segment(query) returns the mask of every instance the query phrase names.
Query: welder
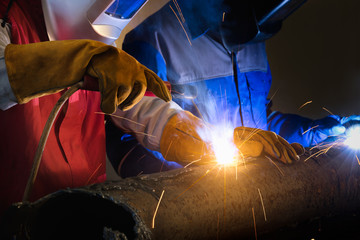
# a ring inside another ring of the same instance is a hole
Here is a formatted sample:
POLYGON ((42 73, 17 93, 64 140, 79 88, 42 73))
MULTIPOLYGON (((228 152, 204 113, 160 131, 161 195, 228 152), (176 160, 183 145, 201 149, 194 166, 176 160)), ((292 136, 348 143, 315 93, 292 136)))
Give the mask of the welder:
MULTIPOLYGON (((168 153, 169 160, 177 161, 181 160, 190 161, 195 157, 207 157, 211 151, 202 139, 187 130, 193 130, 204 123, 172 102, 168 102, 172 96, 163 82, 157 75, 123 51, 111 45, 119 36, 122 29, 138 11, 146 1, 135 1, 131 5, 129 1, 97 0, 82 1, 64 0, 38 0, 29 2, 24 0, 1 1, 0 66, 1 71, 0 80, 1 131, 2 135, 0 157, 2 165, 0 172, 0 213, 11 204, 22 200, 24 192, 37 146, 49 113, 65 90, 80 81, 84 81, 84 87, 71 96, 57 117, 46 143, 40 167, 30 197, 31 201, 57 190, 69 187, 75 187, 105 181, 105 144, 104 115, 101 111, 108 114, 130 109, 143 97, 146 89, 153 92, 157 97, 149 97, 152 106, 141 112, 141 118, 152 119, 141 126, 147 129, 153 129, 153 136, 148 135, 148 140, 141 143, 146 147, 168 153), (182 114, 190 117, 186 124, 179 123, 182 114), (169 144, 173 143, 178 148, 170 148, 169 144), (189 139, 187 133, 193 134, 189 139), (187 159, 189 153, 193 154, 187 159)), ((294 148, 274 134, 266 131, 258 132, 252 141, 241 141, 253 134, 252 129, 242 128, 236 131, 238 144, 254 150, 245 154, 252 156, 267 153, 278 156, 284 161, 294 161, 297 157, 294 148), (271 143, 259 146, 259 142, 270 133, 271 143)), ((133 131, 134 127, 121 126, 121 131, 133 131)), ((128 113, 138 118, 136 110, 128 113)), ((125 119, 126 124, 135 123, 125 119)), ((143 103, 140 108, 146 107, 143 103)))
MULTIPOLYGON (((278 146, 286 152, 291 152, 290 156, 274 156, 284 162, 294 161, 295 142, 299 142, 307 146, 313 132, 303 137, 301 127, 306 128, 305 124, 294 126, 298 138, 294 139, 288 138, 293 146, 269 129, 280 133, 280 130, 267 123, 267 107, 269 102, 267 98, 271 83, 271 76, 265 50, 265 40, 278 32, 284 19, 305 1, 293 1, 280 7, 279 1, 221 1, 217 0, 199 1, 174 0, 146 20, 126 36, 123 47, 126 51, 155 72, 163 79, 171 83, 173 99, 182 108, 166 107, 155 99, 144 97, 136 107, 126 112, 119 110, 115 113, 121 118, 112 118, 107 124, 107 153, 110 160, 121 176, 125 177, 152 171, 162 171, 176 167, 165 161, 157 162, 156 159, 165 159, 180 162, 185 158, 187 149, 192 149, 188 154, 194 153, 198 147, 197 143, 199 138, 193 126, 205 124, 218 125, 225 116, 235 130, 234 136, 241 136, 239 142, 247 137, 266 146, 278 146), (128 118, 152 128, 146 128, 129 121, 119 121, 124 118, 128 118), (178 141, 179 136, 189 139, 186 146, 178 141), (131 134, 121 132, 116 127, 132 129, 131 134), (160 138, 162 129, 167 137, 160 138), (148 114, 148 110, 160 117, 148 114), (122 152, 118 151, 119 148, 127 150, 122 152), (150 148, 145 150, 144 145, 150 148), (254 132, 258 133, 251 137, 254 132)), ((257 147, 244 146, 242 151, 249 150, 249 155, 256 155, 257 147)), ((197 153, 186 158, 195 161, 200 158, 197 153)), ((264 151, 271 155, 272 150, 264 151)))
MULTIPOLYGON (((175 124, 184 121, 190 125, 201 120, 214 125, 219 124, 225 116, 236 127, 249 127, 277 133, 291 143, 299 143, 306 147, 314 146, 345 132, 345 124, 350 118, 331 115, 321 119, 312 119, 293 114, 271 111, 271 101, 267 98, 271 84, 271 74, 265 49, 265 41, 278 32, 281 28, 283 21, 303 4, 306 0, 280 1, 239 1, 226 0, 196 1, 174 0, 150 17, 126 36, 123 49, 155 72, 163 79, 171 83, 173 100, 185 110, 192 113, 191 117, 180 117, 176 115, 171 119, 175 124)), ((107 152, 110 160, 122 176, 134 174, 131 169, 147 169, 151 162, 155 162, 154 157, 162 159, 162 154, 144 148, 137 142, 152 141, 148 136, 134 131, 130 135, 114 129, 114 125, 132 127, 130 123, 114 119, 107 123, 107 152), (125 153, 113 150, 119 148, 126 149, 125 153), (132 161, 140 156, 142 161, 132 161), (113 140, 121 137, 121 141, 113 140)), ((160 103, 151 104, 144 98, 135 108, 128 112, 116 111, 119 116, 130 118, 137 116, 143 116, 142 111, 147 111, 153 107, 159 109, 160 103)), ((167 161, 160 166, 166 169, 167 161)), ((148 120, 134 118, 139 122, 148 120)), ((159 110, 159 115, 164 114, 159 110)))
MULTIPOLYGON (((73 94, 58 116, 46 144, 40 168, 30 197, 31 201, 62 188, 82 186, 104 181, 106 165, 104 115, 98 113, 113 113, 118 106, 122 109, 129 109, 141 99, 147 88, 163 100, 168 101, 172 98, 163 81, 152 72, 123 51, 111 45, 120 35, 122 20, 105 13, 108 6, 118 5, 120 1, 49 1, 3 0, 0 4, 1 25, 0 30, 0 69, 0 103, 2 111, 0 111, 1 132, 0 155, 1 162, 0 179, 0 214, 12 203, 21 201, 37 147, 43 128, 51 110, 66 88, 84 80, 84 89, 73 94), (106 32, 95 31, 96 24, 111 30, 106 32), (93 26, 89 21, 90 16, 94 18, 93 26), (107 21, 105 25, 102 21, 102 17, 107 21)), ((137 2, 129 14, 140 7, 142 3, 137 2)), ((118 10, 125 12, 130 8, 118 10)))

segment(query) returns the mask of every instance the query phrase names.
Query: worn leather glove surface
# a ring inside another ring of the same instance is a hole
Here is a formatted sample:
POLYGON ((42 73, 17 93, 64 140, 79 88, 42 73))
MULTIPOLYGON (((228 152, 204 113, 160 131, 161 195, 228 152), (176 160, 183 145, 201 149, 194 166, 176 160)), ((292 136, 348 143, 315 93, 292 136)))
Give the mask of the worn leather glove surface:
POLYGON ((300 144, 296 143, 289 144, 285 139, 273 132, 254 128, 244 127, 237 127, 234 131, 234 142, 244 157, 258 157, 262 155, 268 156, 272 159, 277 159, 284 163, 291 163, 295 161, 299 160, 299 155, 303 154, 305 150, 300 144))
POLYGON ((160 142, 160 151, 166 160, 171 161, 179 162, 188 163, 196 161, 196 164, 204 164, 215 163, 214 159, 214 155, 209 145, 203 141, 197 132, 198 129, 208 128, 203 121, 195 116, 189 112, 184 111, 178 113, 170 118, 163 131, 162 136, 160 142))
POLYGON ((147 88, 157 96, 166 101, 171 100, 171 95, 162 80, 154 73, 141 64, 132 57, 123 51, 117 48, 97 41, 89 40, 66 40, 64 41, 50 41, 23 45, 9 44, 5 49, 5 60, 10 84, 15 95, 19 103, 25 103, 34 98, 58 92, 81 81, 86 74, 98 79, 99 89, 101 96, 101 108, 104 113, 114 113, 118 105, 123 110, 127 110, 137 103, 143 96, 147 88))

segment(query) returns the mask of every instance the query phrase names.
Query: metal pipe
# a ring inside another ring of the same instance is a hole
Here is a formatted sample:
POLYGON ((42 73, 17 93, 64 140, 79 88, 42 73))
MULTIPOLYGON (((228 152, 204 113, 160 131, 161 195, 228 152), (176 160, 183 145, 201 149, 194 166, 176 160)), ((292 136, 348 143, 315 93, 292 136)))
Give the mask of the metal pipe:
POLYGON ((42 239, 51 238, 68 239, 75 236, 85 240, 95 236, 106 239, 229 239, 252 238, 275 232, 282 228, 319 217, 358 213, 360 205, 360 169, 355 154, 344 148, 337 148, 319 156, 310 154, 309 149, 300 161, 292 165, 276 163, 266 158, 253 159, 240 166, 234 167, 205 166, 174 170, 157 174, 145 175, 114 182, 107 182, 77 189, 67 189, 49 195, 33 203, 19 203, 10 208, 1 225, 2 240, 16 235, 18 239, 42 239))

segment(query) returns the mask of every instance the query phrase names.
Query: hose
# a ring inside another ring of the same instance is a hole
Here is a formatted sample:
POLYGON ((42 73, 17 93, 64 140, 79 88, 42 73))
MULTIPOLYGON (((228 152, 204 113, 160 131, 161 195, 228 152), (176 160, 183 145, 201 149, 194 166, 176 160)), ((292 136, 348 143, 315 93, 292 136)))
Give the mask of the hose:
POLYGON ((30 175, 28 179, 23 198, 22 202, 29 201, 31 194, 31 192, 36 179, 42 156, 50 131, 57 116, 60 110, 71 95, 81 88, 82 88, 84 83, 81 81, 69 88, 60 98, 57 102, 52 110, 44 127, 38 146, 35 154, 31 171, 30 175))

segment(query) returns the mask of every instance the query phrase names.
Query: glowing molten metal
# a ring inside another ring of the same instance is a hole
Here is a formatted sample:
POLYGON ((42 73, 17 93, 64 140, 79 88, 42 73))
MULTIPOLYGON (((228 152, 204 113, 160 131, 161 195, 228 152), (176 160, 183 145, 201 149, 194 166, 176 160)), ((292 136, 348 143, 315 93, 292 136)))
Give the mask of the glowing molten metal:
POLYGON ((209 130, 205 131, 199 130, 198 132, 201 137, 210 143, 215 156, 216 163, 222 165, 232 165, 238 163, 239 155, 238 153, 239 151, 233 142, 233 135, 234 129, 228 124, 222 124, 214 126, 209 130))

